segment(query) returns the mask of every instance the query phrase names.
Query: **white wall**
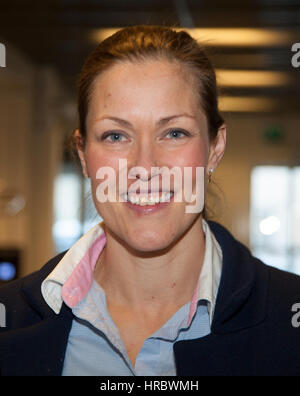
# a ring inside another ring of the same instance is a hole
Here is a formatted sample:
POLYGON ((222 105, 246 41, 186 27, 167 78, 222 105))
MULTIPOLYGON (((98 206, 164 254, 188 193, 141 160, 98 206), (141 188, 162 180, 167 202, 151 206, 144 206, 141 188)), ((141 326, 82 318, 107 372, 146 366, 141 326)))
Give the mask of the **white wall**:
POLYGON ((42 266, 53 254, 53 250, 51 230, 52 226, 52 217, 53 181, 61 160, 63 138, 67 131, 66 123, 62 114, 62 102, 66 100, 65 91, 56 74, 51 68, 34 65, 25 55, 6 43, 7 59, 6 68, 0 68, 0 190, 14 190, 25 197, 26 204, 23 210, 15 216, 9 216, 0 211, 0 247, 12 247, 22 249, 22 266, 20 275, 24 275, 42 266))
MULTIPOLYGON (((221 163, 213 175, 214 180, 224 193, 225 199, 221 202, 215 203, 216 211, 220 213, 214 220, 219 221, 231 230, 236 237, 244 243, 249 246, 249 221, 250 199, 250 178, 252 168, 257 165, 300 165, 300 116, 275 114, 276 115, 253 114, 241 115, 237 114, 224 114, 227 125, 227 146, 225 154, 221 163), (276 125, 283 129, 285 140, 281 143, 267 143, 263 138, 263 132, 269 125, 276 125)), ((215 189, 221 198, 222 196, 215 187, 215 189)), ((211 202, 213 206, 215 201, 211 202)))

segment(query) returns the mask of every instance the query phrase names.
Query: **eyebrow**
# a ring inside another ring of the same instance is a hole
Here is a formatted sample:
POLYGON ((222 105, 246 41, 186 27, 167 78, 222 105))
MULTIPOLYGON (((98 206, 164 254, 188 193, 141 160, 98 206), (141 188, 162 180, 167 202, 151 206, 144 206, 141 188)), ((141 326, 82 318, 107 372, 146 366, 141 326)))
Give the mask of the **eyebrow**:
MULTIPOLYGON (((195 120, 196 120, 196 117, 186 113, 181 113, 183 114, 168 116, 169 117, 164 117, 158 120, 156 124, 159 126, 162 126, 168 123, 172 120, 183 117, 191 118, 195 120)), ((128 121, 118 117, 106 116, 105 116, 95 121, 97 122, 105 120, 110 120, 115 122, 125 127, 133 129, 133 125, 128 121)))

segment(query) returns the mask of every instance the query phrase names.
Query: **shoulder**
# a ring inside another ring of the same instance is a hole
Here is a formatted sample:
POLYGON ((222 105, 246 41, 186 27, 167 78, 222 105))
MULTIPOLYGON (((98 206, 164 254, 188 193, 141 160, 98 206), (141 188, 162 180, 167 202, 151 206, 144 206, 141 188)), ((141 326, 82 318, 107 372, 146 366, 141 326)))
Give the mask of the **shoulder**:
POLYGON ((24 325, 30 325, 39 317, 37 310, 33 309, 31 298, 33 296, 35 301, 43 308, 45 308, 45 302, 43 299, 41 292, 41 284, 46 277, 50 274, 62 258, 66 252, 63 252, 52 258, 42 267, 37 271, 16 280, 0 286, 0 304, 2 311, 5 311, 6 317, 6 326, 0 330, 5 331, 13 328, 17 328, 24 325))
POLYGON ((45 265, 38 270, 33 272, 28 275, 8 283, 0 286, 0 299, 4 299, 9 296, 16 296, 16 293, 21 289, 23 284, 33 281, 37 281, 39 279, 42 281, 47 277, 59 262, 65 254, 67 252, 63 252, 50 259, 45 265))
POLYGON ((250 249, 233 236, 227 229, 220 224, 209 220, 209 225, 217 240, 223 252, 223 262, 226 262, 228 271, 228 276, 232 277, 234 276, 231 272, 233 268, 238 276, 243 277, 246 273, 248 277, 252 274, 256 280, 256 282, 265 283, 265 286, 268 287, 268 294, 269 298, 277 300, 286 297, 287 299, 290 297, 295 298, 299 297, 300 302, 300 276, 283 270, 278 269, 272 266, 272 263, 265 263, 253 255, 250 249))
POLYGON ((269 309, 272 311, 276 311, 278 312, 282 309, 290 315, 290 312, 293 311, 293 306, 300 303, 300 276, 289 272, 278 269, 260 262, 262 266, 266 266, 269 276, 269 288, 268 293, 269 309))

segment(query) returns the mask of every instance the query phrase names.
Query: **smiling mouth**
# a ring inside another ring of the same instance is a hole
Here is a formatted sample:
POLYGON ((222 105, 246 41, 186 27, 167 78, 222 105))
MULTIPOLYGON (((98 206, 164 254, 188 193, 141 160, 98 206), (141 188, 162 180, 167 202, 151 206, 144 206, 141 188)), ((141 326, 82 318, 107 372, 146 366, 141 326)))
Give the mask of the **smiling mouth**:
POLYGON ((125 200, 130 203, 134 205, 142 206, 155 205, 159 203, 171 202, 170 201, 175 193, 172 191, 168 192, 162 191, 163 192, 147 193, 126 193, 124 196, 125 200))

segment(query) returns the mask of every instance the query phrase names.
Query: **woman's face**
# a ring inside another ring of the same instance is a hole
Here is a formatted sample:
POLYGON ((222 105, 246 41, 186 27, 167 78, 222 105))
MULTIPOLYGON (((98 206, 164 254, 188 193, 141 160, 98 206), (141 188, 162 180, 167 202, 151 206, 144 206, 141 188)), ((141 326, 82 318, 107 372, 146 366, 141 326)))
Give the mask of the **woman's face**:
MULTIPOLYGON (((191 180, 193 192, 196 193, 196 167, 209 167, 210 149, 207 122, 194 89, 195 82, 191 74, 183 71, 177 64, 161 60, 149 60, 135 63, 127 62, 116 64, 97 77, 94 82, 86 123, 87 137, 83 151, 79 153, 85 173, 90 177, 94 202, 98 212, 103 219, 107 229, 133 249, 142 252, 154 252, 167 248, 185 233, 198 217, 200 213, 186 213, 185 207, 192 204, 185 201, 183 178, 181 188, 182 198, 181 202, 174 202, 180 185, 170 178, 170 190, 176 192, 170 202, 144 206, 126 202, 100 202, 97 190, 104 179, 99 179, 99 168, 108 167, 116 176, 115 184, 117 195, 126 192, 135 183, 140 182, 140 191, 133 199, 138 197, 143 192, 153 193, 154 198, 162 197, 161 191, 155 194, 156 188, 151 190, 151 182, 162 188, 162 174, 156 169, 179 167, 184 179, 184 167, 192 169, 191 180), (127 183, 127 190, 119 186, 120 174, 120 158, 126 164, 128 172, 134 167, 141 167, 149 173, 137 175, 137 179, 130 179, 127 172, 121 179, 127 183)), ((204 194, 203 185, 200 194, 204 194)))

